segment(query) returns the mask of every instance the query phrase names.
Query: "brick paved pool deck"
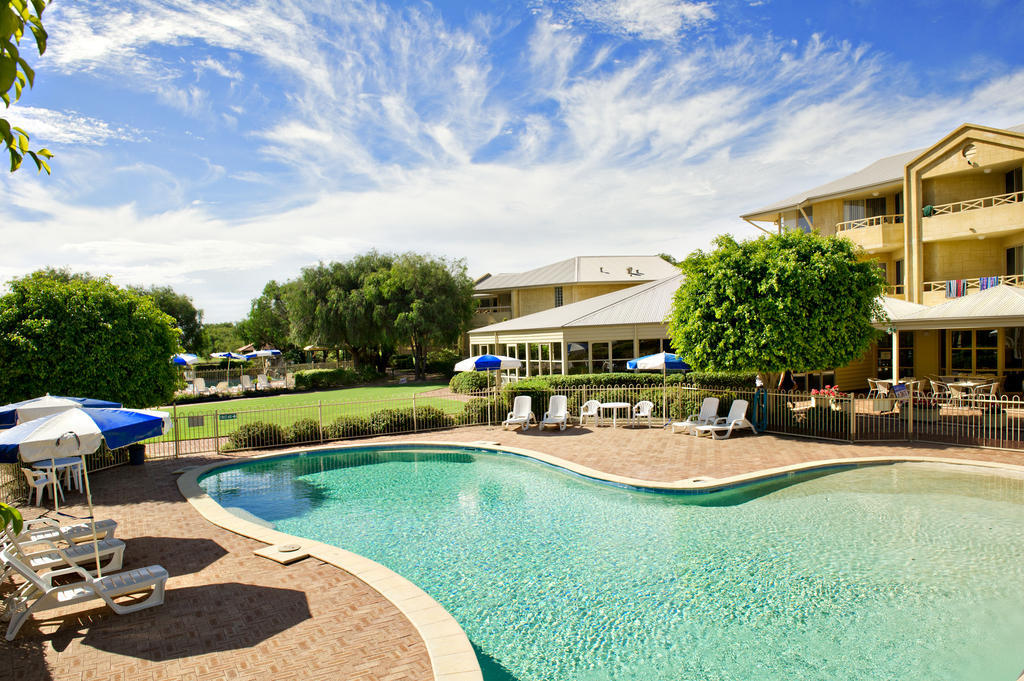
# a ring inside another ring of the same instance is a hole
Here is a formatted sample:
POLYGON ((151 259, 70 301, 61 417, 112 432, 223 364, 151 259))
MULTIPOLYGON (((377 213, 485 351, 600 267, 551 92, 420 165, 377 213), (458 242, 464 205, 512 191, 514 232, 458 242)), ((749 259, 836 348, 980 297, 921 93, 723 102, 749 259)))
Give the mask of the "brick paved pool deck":
MULTIPOLYGON (((422 639, 404 615, 386 599, 349 573, 311 558, 285 566, 252 554, 264 544, 218 528, 199 515, 177 490, 175 470, 238 457, 209 455, 185 457, 98 472, 92 477, 97 516, 118 520, 118 536, 127 542, 125 569, 159 562, 171 573, 165 605, 120 617, 103 607, 82 606, 46 613, 25 624, 14 643, 0 642, 0 679, 31 681, 39 679, 111 681, 233 679, 371 681, 432 679, 431 665, 422 639)), ((499 428, 475 427, 409 436, 371 439, 358 442, 430 441, 471 442, 486 441, 547 454, 613 475, 664 482, 695 478, 718 478, 824 459, 919 456, 1024 465, 1024 452, 891 443, 857 445, 744 434, 725 441, 706 440, 653 428, 570 428, 563 432, 504 431, 499 428)), ((81 495, 69 494, 67 511, 84 516, 81 495)), ((0 590, 3 596, 12 588, 9 580, 0 590)), ((33 517, 40 511, 29 507, 25 515, 33 517)))

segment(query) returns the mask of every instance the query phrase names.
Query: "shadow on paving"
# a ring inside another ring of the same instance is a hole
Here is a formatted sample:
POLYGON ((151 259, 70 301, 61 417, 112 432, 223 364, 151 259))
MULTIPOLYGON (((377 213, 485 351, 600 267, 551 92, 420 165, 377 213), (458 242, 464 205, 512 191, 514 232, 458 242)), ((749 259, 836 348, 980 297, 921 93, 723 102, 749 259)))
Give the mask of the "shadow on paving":
POLYGON ((163 566, 172 577, 199 572, 228 554, 227 550, 214 540, 199 538, 178 538, 143 536, 126 539, 126 544, 124 570, 147 566, 155 564, 163 566))
MULTIPOLYGON (((44 651, 45 641, 38 637, 28 637, 21 634, 13 641, 0 640, 0 679, 16 681, 51 681, 53 676, 46 662, 44 651)), ((3 622, 0 628, 0 633, 6 633, 7 622, 3 622)))
MULTIPOLYGON (((115 654, 158 662, 253 647, 310 618, 306 595, 302 591, 235 583, 168 589, 165 604, 120 617, 104 606, 60 617, 49 618, 41 617, 23 627, 26 644, 43 645, 38 625, 49 631, 56 623, 59 630, 46 636, 56 651, 64 651, 78 638, 83 646, 115 654), (246 613, 244 618, 237 617, 240 612, 246 613)), ((30 658, 19 652, 18 667, 31 663, 30 658)), ((45 667, 41 651, 37 656, 39 666, 45 667)))

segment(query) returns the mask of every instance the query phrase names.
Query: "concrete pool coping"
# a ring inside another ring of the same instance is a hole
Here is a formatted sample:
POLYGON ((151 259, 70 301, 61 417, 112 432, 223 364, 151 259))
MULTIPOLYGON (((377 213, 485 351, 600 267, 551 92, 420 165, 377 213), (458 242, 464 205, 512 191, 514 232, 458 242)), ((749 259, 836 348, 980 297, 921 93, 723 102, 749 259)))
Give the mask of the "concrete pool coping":
POLYGON ((538 462, 595 482, 648 492, 703 495, 816 471, 904 463, 921 463, 973 468, 1013 477, 1024 477, 1024 466, 1005 463, 937 457, 898 455, 817 460, 719 478, 707 477, 661 482, 610 474, 541 452, 484 441, 468 442, 404 440, 391 442, 332 444, 286 448, 185 469, 177 480, 179 490, 196 511, 207 520, 225 529, 269 545, 254 553, 285 564, 308 557, 313 557, 348 572, 365 583, 394 605, 407 619, 424 641, 435 681, 483 681, 476 655, 462 627, 446 609, 411 581, 386 567, 361 555, 320 542, 280 532, 227 510, 206 494, 199 484, 200 477, 211 471, 252 461, 293 456, 300 453, 336 451, 350 449, 385 449, 410 446, 431 449, 452 447, 509 454, 538 462))

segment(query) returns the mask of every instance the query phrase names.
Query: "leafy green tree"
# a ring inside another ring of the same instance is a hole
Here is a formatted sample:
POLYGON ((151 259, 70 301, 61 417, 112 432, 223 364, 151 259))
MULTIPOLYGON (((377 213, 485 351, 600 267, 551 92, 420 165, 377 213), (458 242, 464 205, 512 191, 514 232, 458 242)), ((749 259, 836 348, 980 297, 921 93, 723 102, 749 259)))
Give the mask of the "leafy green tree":
POLYGON ((232 322, 221 322, 223 323, 204 324, 203 329, 202 355, 211 352, 234 351, 248 343, 237 324, 232 322))
POLYGON ((388 326, 379 323, 378 299, 369 295, 367 284, 371 276, 390 268, 394 260, 394 256, 371 251, 343 263, 335 262, 304 268, 300 277, 286 289, 284 295, 294 341, 301 346, 311 344, 329 347, 344 347, 352 356, 357 367, 373 365, 383 372, 394 349, 394 342, 388 326))
POLYGON ((90 397, 118 401, 132 407, 144 407, 164 404, 171 398, 179 380, 179 372, 168 360, 180 349, 179 334, 172 318, 160 311, 150 298, 120 288, 103 279, 53 276, 53 270, 38 272, 10 282, 9 293, 0 298, 0 400, 7 402, 31 398, 47 393, 90 397))
POLYGON ((260 297, 252 300, 248 317, 239 324, 239 331, 257 348, 268 346, 285 351, 292 350, 295 346, 291 338, 291 326, 287 306, 285 302, 285 292, 288 288, 298 285, 293 282, 280 284, 273 280, 266 284, 260 297))
POLYGON ((668 322, 672 344, 691 364, 704 370, 807 371, 843 366, 861 357, 879 333, 871 324, 881 313, 878 301, 885 281, 874 262, 860 260, 858 250, 846 239, 790 231, 738 243, 729 235, 717 237, 713 252, 694 251, 681 265, 685 280, 676 293, 668 322))
POLYGON ((412 349, 417 379, 425 377, 427 352, 432 348, 455 345, 468 326, 476 305, 473 295, 474 285, 467 275, 464 261, 430 257, 408 252, 398 257, 390 268, 374 274, 367 282, 371 297, 377 301, 377 323, 397 340, 408 344, 412 349))
MULTIPOLYGON (((46 51, 47 36, 42 23, 42 15, 49 0, 0 0, 0 98, 7 108, 19 100, 26 85, 31 88, 34 84, 35 72, 22 55, 19 49, 27 28, 34 38, 36 47, 40 56, 46 51)), ((9 152, 11 173, 20 167, 25 155, 31 156, 37 167, 37 171, 45 170, 49 174, 51 169, 46 161, 54 156, 47 149, 29 150, 29 134, 21 128, 14 126, 5 118, 0 118, 0 139, 9 152)))
POLYGON ((193 352, 198 352, 202 349, 203 339, 202 311, 195 308, 192 299, 187 295, 175 292, 171 287, 165 286, 161 287, 153 286, 147 289, 139 287, 129 287, 136 293, 150 297, 160 310, 174 318, 177 327, 182 333, 181 344, 186 351, 193 352))

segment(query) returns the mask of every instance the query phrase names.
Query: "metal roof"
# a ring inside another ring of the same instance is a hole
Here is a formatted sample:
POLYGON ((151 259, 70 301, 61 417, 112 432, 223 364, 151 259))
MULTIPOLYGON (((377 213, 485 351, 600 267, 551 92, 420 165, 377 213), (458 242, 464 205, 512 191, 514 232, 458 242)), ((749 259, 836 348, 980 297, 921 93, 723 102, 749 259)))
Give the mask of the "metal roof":
POLYGON ((893 320, 895 327, 903 329, 952 328, 984 328, 990 326, 1024 326, 1024 289, 1003 284, 981 292, 953 299, 939 305, 931 306, 893 320))
POLYGON ((886 315, 886 320, 881 321, 896 321, 914 314, 923 310, 929 309, 927 306, 895 298, 887 297, 882 297, 879 301, 886 315))
MULTIPOLYGON (((859 190, 865 190, 885 184, 902 183, 904 169, 907 164, 930 147, 904 152, 883 158, 852 174, 794 195, 772 205, 742 215, 743 218, 752 218, 766 214, 772 214, 794 208, 799 205, 839 194, 847 194, 859 190)), ((1024 132, 1024 124, 1004 129, 1013 132, 1024 132)))
POLYGON ((657 255, 625 256, 578 256, 521 273, 505 273, 486 276, 477 281, 475 288, 477 292, 504 290, 516 288, 582 283, 639 283, 661 279, 678 273, 678 268, 657 255))
POLYGON ((673 296, 682 281, 682 274, 678 274, 660 280, 624 289, 563 306, 550 309, 472 330, 469 334, 505 332, 527 330, 593 326, 662 323, 669 314, 673 296))

